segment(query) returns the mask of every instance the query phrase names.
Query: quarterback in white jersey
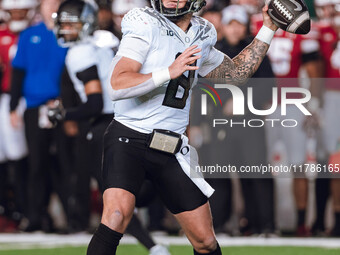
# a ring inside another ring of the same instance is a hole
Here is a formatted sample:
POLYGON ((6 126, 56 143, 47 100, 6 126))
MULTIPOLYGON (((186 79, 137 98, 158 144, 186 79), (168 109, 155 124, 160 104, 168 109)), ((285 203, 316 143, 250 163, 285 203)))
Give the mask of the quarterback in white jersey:
POLYGON ((201 54, 201 58, 197 60, 198 71, 188 71, 178 78, 167 82, 162 86, 144 95, 137 97, 124 100, 119 100, 114 103, 115 115, 116 120, 129 127, 144 133, 150 133, 155 129, 165 128, 181 134, 185 131, 189 121, 189 115, 191 91, 194 80, 199 75, 203 77, 220 65, 224 59, 224 54, 214 48, 217 38, 216 30, 212 24, 200 17, 194 16, 191 21, 191 26, 187 32, 185 32, 175 24, 154 9, 147 7, 143 9, 135 9, 129 12, 124 18, 122 24, 123 39, 113 66, 123 57, 138 61, 142 66, 140 73, 146 74, 161 70, 170 66, 179 55, 192 45, 196 45, 202 50, 201 54))
POLYGON ((203 178, 193 178, 190 173, 191 167, 197 164, 197 155, 194 148, 188 144, 188 139, 184 134, 189 122, 189 117, 191 90, 194 85, 194 80, 200 76, 207 78, 224 79, 225 83, 241 85, 257 70, 267 52, 272 38, 277 28, 272 22, 267 12, 268 6, 263 8, 264 26, 252 43, 233 59, 232 59, 213 48, 216 41, 216 31, 210 23, 202 18, 192 15, 202 9, 206 3, 204 0, 151 0, 152 8, 134 9, 125 16, 122 23, 123 38, 117 54, 113 61, 111 80, 109 86, 111 98, 114 102, 115 118, 108 128, 104 137, 104 149, 102 173, 105 191, 103 195, 104 209, 101 222, 88 247, 87 255, 115 254, 118 244, 132 216, 136 197, 144 179, 150 179, 168 209, 174 214, 194 248, 194 254, 203 254, 220 255, 221 251, 214 234, 208 199, 214 191, 203 178))

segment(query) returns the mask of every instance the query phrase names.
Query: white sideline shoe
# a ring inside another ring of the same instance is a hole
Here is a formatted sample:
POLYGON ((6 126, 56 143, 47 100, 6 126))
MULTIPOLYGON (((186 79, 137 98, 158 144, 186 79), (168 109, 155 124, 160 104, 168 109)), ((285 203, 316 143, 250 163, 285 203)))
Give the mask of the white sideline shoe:
POLYGON ((158 244, 156 245, 150 249, 150 251, 149 255, 171 255, 167 248, 165 246, 158 244))

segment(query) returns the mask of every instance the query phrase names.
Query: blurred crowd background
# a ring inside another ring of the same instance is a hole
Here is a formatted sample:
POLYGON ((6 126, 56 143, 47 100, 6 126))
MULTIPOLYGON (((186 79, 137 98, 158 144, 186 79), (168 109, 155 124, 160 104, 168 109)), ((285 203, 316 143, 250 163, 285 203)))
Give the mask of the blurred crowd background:
MULTIPOLYGON (((36 52, 25 52, 25 44, 17 41, 31 27, 44 23, 49 31, 54 27, 53 15, 62 0, 1 0, 0 23, 0 232, 12 233, 40 231, 65 234, 92 231, 97 226, 102 209, 101 194, 95 179, 91 178, 91 135, 90 129, 78 130, 77 122, 69 121, 53 126, 44 125, 44 118, 33 119, 32 111, 41 111, 49 100, 60 97, 60 89, 50 90, 45 81, 49 79, 59 87, 59 77, 44 75, 29 78, 35 81, 33 87, 11 88, 11 84, 17 83, 22 74, 12 71, 12 67, 29 66, 17 56, 17 52, 47 67, 58 60, 66 53, 61 50, 58 55, 44 54, 50 50, 37 48, 36 52), (43 91, 43 96, 37 99, 31 91, 43 91), (80 134, 87 139, 76 140, 80 134)), ((239 126, 210 130, 199 123, 192 123, 190 138, 193 145, 198 149, 202 164, 217 164, 216 158, 222 158, 233 165, 288 164, 300 165, 305 163, 326 165, 330 163, 340 163, 340 51, 340 0, 306 0, 313 19, 311 32, 307 35, 293 35, 280 30, 276 34, 267 57, 254 78, 271 78, 269 83, 259 85, 253 100, 256 109, 266 109, 271 102, 271 91, 273 87, 287 86, 286 79, 291 79, 290 87, 304 87, 310 89, 312 98, 307 106, 313 116, 305 117, 296 107, 288 106, 286 119, 297 119, 300 125, 295 128, 244 128, 239 126), (222 148, 217 156, 210 153, 217 144, 222 148)), ((225 178, 208 180, 216 191, 210 201, 216 232, 221 235, 246 236, 263 236, 267 237, 285 235, 304 237, 313 236, 340 236, 340 183, 338 178, 313 175, 266 176, 262 178, 225 178)), ((264 4, 264 0, 208 0, 207 5, 199 15, 210 21, 216 27, 218 40, 215 47, 233 58, 250 42, 262 25, 261 9, 264 4)), ((122 36, 120 24, 124 15, 133 8, 151 5, 147 0, 100 0, 98 4, 98 29, 112 32, 119 42, 122 36)), ((180 228, 158 198, 153 196, 147 207, 139 208, 138 215, 149 230, 164 234, 181 234, 180 228)), ((232 96, 223 98, 222 118, 237 120, 238 116, 232 116, 232 96)), ((38 37, 31 37, 29 42, 39 44, 41 40, 50 40, 50 46, 57 43, 46 33, 38 37)), ((279 108, 270 118, 283 119, 279 108)), ((250 119, 255 116, 248 112, 243 118, 250 119)), ((117 51, 118 43, 112 46, 113 53, 117 51)), ((34 74, 35 64, 30 71, 34 74)), ((248 83, 243 89, 253 85, 248 83)), ((290 98, 299 98, 298 94, 290 98)))

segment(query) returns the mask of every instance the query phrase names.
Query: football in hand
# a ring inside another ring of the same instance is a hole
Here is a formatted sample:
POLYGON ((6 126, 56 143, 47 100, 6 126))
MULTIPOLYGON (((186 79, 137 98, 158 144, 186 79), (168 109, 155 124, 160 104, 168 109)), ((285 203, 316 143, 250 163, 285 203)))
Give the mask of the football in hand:
POLYGON ((309 12, 307 6, 303 0, 267 0, 266 2, 268 6, 268 13, 272 20, 275 25, 284 30, 291 33, 298 34, 305 34, 309 33, 311 26, 311 21, 309 12))

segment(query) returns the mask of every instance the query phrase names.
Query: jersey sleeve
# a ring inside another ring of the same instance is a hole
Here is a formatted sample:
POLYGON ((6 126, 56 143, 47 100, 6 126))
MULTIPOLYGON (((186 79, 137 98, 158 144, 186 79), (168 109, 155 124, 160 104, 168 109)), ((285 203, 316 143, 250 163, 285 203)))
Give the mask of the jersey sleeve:
POLYGON ((216 30, 212 24, 207 24, 212 26, 211 30, 210 35, 211 40, 208 46, 207 53, 205 54, 205 58, 204 58, 200 69, 199 70, 199 75, 203 77, 204 77, 209 73, 219 66, 223 61, 225 55, 214 47, 217 41, 217 34, 216 30))
POLYGON ((152 43, 152 24, 153 22, 150 16, 141 9, 136 8, 132 10, 123 17, 122 24, 122 28, 123 36, 117 55, 120 56, 129 58, 139 62, 139 63, 143 64, 146 58, 148 52, 152 43))
POLYGON ((98 61, 96 51, 93 45, 89 44, 80 44, 69 49, 66 59, 66 65, 69 73, 74 75, 77 76, 77 74, 89 69, 93 67, 98 65, 98 61))

